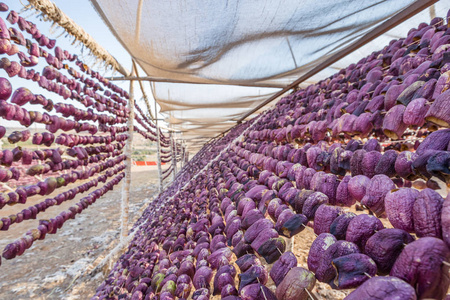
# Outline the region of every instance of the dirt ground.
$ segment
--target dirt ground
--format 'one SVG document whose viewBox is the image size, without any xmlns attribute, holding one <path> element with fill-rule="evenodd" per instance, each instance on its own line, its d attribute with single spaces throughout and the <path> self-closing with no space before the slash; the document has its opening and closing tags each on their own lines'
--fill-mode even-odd
<svg viewBox="0 0 450 300">
<path fill-rule="evenodd" d="M 44 241 L 37 241 L 20 257 L 10 260 L 2 259 L 0 278 L 0 299 L 89 299 L 95 292 L 96 287 L 101 283 L 104 277 L 100 271 L 95 277 L 87 279 L 83 278 L 77 279 L 86 269 L 90 265 L 100 257 L 105 256 L 119 242 L 121 183 L 116 186 L 73 220 L 68 220 L 56 234 L 47 236 Z M 143 207 L 157 195 L 157 168 L 152 166 L 137 167 L 133 165 L 130 195 L 130 227 L 142 213 Z M 39 220 L 28 220 L 19 224 L 15 224 L 7 231 L 0 231 L 0 249 L 24 234 L 27 230 L 36 228 Z M 74 199 L 53 207 L 38 215 L 38 219 L 51 218 L 61 211 L 68 208 L 85 195 L 80 195 Z M 0 216 L 8 215 L 38 202 L 37 198 L 23 206 L 4 207 Z"/>
</svg>

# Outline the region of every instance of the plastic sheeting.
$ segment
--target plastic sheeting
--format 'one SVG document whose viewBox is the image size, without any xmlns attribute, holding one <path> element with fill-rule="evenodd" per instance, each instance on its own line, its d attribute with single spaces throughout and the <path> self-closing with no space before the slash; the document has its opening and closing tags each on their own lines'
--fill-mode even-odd
<svg viewBox="0 0 450 300">
<path fill-rule="evenodd" d="M 234 125 L 236 120 L 258 104 L 280 89 L 274 88 L 242 87 L 219 84 L 251 85 L 270 84 L 285 86 L 379 24 L 415 2 L 411 0 L 343 0 L 328 1 L 306 0 L 234 0 L 222 1 L 200 0 L 145 0 L 91 0 L 96 9 L 118 39 L 143 69 L 148 76 L 197 83 L 193 84 L 165 83 L 152 83 L 153 94 L 174 129 L 184 132 L 183 137 L 197 141 L 209 138 Z M 375 45 L 378 50 L 393 38 L 385 35 L 386 43 Z M 406 36 L 407 29 L 400 32 L 400 36 Z M 356 55 L 350 62 L 356 62 Z M 334 73 L 336 68 L 330 68 Z"/>
</svg>

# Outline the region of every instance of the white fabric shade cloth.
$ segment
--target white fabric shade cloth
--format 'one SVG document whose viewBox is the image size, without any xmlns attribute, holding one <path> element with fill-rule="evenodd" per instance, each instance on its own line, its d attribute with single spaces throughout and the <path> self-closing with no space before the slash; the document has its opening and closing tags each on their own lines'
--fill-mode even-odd
<svg viewBox="0 0 450 300">
<path fill-rule="evenodd" d="M 337 52 L 381 23 L 412 4 L 415 0 L 337 0 L 329 1 L 307 0 L 230 0 L 223 1 L 200 0 L 91 0 L 97 11 L 117 38 L 149 77 L 186 82 L 182 83 L 152 82 L 153 95 L 173 129 L 183 132 L 183 139 L 197 143 L 206 140 L 235 125 L 240 118 L 253 108 Z M 315 82 L 360 59 L 374 50 L 379 50 L 394 38 L 404 37 L 410 28 L 415 27 L 422 21 L 429 22 L 433 14 L 426 10 L 397 27 L 303 83 L 302 86 Z M 436 15 L 443 17 L 449 7 L 449 0 L 435 3 Z M 259 87 L 270 85 L 277 87 Z"/>
</svg>

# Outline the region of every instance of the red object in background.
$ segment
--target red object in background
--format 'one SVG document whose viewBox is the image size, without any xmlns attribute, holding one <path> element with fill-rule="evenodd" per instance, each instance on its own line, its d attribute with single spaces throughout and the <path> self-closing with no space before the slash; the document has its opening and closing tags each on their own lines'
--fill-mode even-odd
<svg viewBox="0 0 450 300">
<path fill-rule="evenodd" d="M 157 162 L 155 161 L 133 161 L 133 164 L 137 166 L 156 166 L 157 164 Z M 165 165 L 167 163 L 162 162 L 161 165 Z"/>
</svg>

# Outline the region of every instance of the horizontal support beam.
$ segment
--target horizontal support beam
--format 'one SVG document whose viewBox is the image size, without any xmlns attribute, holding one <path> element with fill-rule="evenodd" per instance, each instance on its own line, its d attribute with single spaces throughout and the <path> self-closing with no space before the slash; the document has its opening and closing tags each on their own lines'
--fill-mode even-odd
<svg viewBox="0 0 450 300">
<path fill-rule="evenodd" d="M 296 87 L 300 84 L 344 57 L 358 49 L 396 26 L 430 6 L 439 1 L 437 0 L 417 0 L 409 6 L 370 31 L 362 37 L 336 53 L 309 71 L 292 83 L 266 100 L 244 115 L 238 122 L 239 124 L 248 117 L 286 92 Z"/>
<path fill-rule="evenodd" d="M 213 82 L 203 83 L 199 82 L 187 81 L 173 79 L 163 78 L 159 78 L 148 76 L 143 77 L 131 76 L 126 76 L 124 77 L 107 77 L 108 80 L 113 81 L 145 81 L 158 82 L 175 83 L 198 84 L 205 84 L 226 85 L 241 86 L 252 87 L 256 87 L 279 88 L 285 88 L 286 85 L 277 84 L 263 83 L 244 83 L 246 82 L 241 83 L 223 82 L 217 83 Z"/>
</svg>

